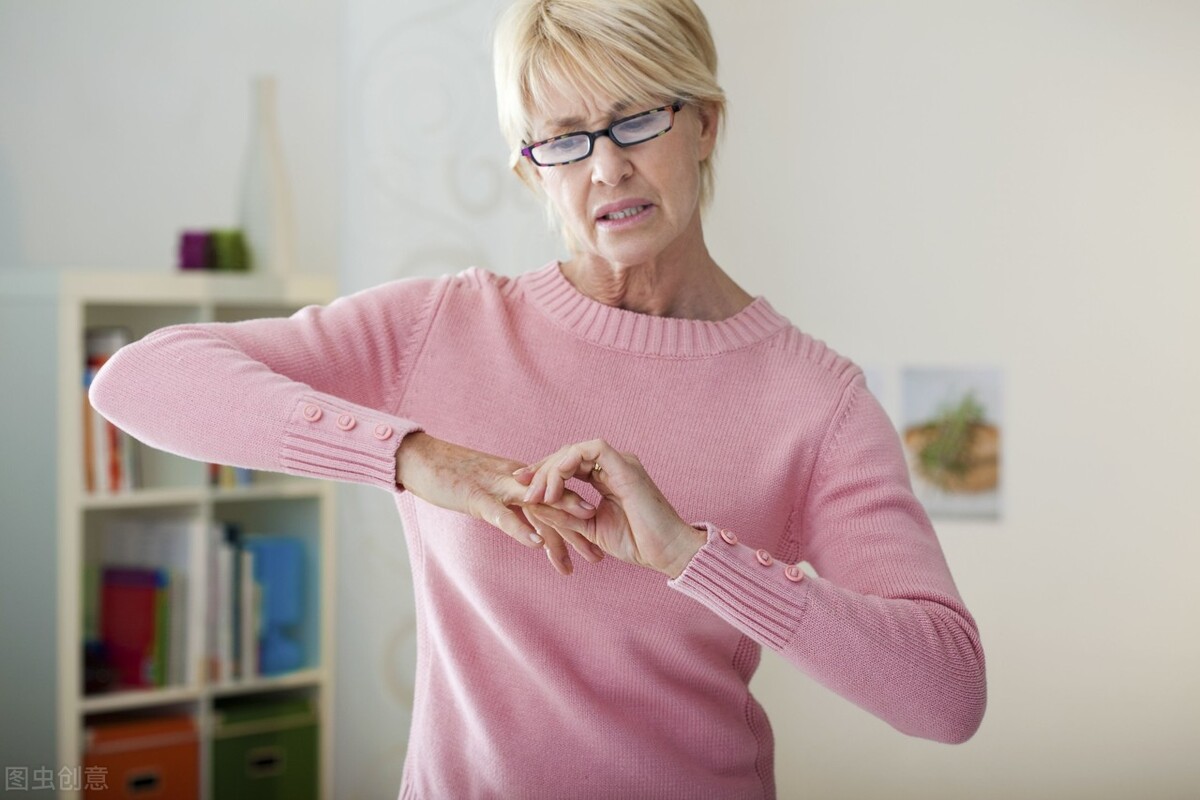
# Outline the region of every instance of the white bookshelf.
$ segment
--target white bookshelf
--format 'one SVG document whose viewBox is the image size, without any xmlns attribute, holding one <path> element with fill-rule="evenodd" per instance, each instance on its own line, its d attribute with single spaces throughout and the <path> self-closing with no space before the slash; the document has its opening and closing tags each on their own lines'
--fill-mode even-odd
<svg viewBox="0 0 1200 800">
<path fill-rule="evenodd" d="M 12 516 L 21 529 L 4 530 L 5 546 L 16 545 L 22 558 L 0 558 L 0 584 L 8 583 L 0 602 L 32 609 L 24 632 L 15 627 L 11 635 L 27 636 L 53 617 L 54 641 L 31 642 L 24 655 L 5 662 L 6 678 L 34 682 L 54 676 L 52 711 L 35 698 L 16 709 L 35 725 L 52 716 L 55 768 L 82 764 L 85 725 L 111 716 L 185 712 L 195 717 L 200 738 L 201 798 L 211 798 L 208 783 L 214 710 L 224 698 L 277 694 L 309 696 L 319 716 L 320 796 L 332 797 L 334 558 L 334 489 L 329 483 L 260 473 L 251 485 L 227 488 L 209 486 L 207 466 L 140 446 L 144 487 L 115 494 L 86 492 L 82 461 L 84 332 L 89 326 L 124 325 L 137 339 L 160 327 L 180 322 L 225 321 L 289 314 L 305 305 L 330 301 L 335 295 L 334 281 L 315 277 L 287 279 L 255 275 L 113 273 L 90 272 L 0 273 L 0 372 L 5 378 L 2 442 L 27 442 L 17 458 L 0 458 L 0 480 L 8 487 L 0 500 L 20 506 Z M 85 695 L 83 685 L 83 572 L 86 558 L 106 520 L 120 517 L 184 519 L 193 529 L 187 551 L 187 644 L 183 684 Z M 204 647 L 209 529 L 217 521 L 238 523 L 255 532 L 281 532 L 302 537 L 306 550 L 306 604 L 317 614 L 307 627 L 304 668 L 283 675 L 209 682 Z M 54 535 L 53 548 L 35 539 L 9 538 Z M 4 621 L 5 649 L 10 648 L 8 620 Z"/>
</svg>

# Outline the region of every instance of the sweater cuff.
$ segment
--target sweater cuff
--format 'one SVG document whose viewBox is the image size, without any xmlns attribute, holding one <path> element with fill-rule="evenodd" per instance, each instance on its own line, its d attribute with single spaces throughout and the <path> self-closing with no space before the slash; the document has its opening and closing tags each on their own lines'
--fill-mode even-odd
<svg viewBox="0 0 1200 800">
<path fill-rule="evenodd" d="M 715 527 L 710 523 L 700 523 L 696 528 L 707 529 L 707 540 L 678 577 L 668 582 L 668 586 L 698 601 L 750 637 L 776 650 L 782 649 L 798 629 L 808 602 L 808 582 L 799 567 L 778 562 L 765 550 L 755 550 L 739 542 L 735 533 Z"/>
<path fill-rule="evenodd" d="M 280 470 L 289 474 L 377 486 L 391 492 L 397 492 L 395 454 L 403 436 L 421 429 L 415 422 L 386 414 L 321 393 L 306 393 L 297 400 L 289 417 L 283 440 L 279 461 Z"/>
</svg>

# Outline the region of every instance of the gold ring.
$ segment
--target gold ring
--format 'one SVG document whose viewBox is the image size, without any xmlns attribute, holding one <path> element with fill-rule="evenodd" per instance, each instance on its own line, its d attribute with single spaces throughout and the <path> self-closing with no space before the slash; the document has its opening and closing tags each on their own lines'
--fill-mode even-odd
<svg viewBox="0 0 1200 800">
<path fill-rule="evenodd" d="M 599 462 L 595 462 L 592 468 L 592 473 L 598 473 L 604 470 L 602 466 L 601 466 Z"/>
</svg>

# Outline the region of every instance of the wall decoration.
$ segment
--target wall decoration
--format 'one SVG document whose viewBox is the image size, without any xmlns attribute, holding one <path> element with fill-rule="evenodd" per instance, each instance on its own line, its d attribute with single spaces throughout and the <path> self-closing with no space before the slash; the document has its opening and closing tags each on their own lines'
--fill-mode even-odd
<svg viewBox="0 0 1200 800">
<path fill-rule="evenodd" d="M 901 435 L 909 462 L 915 492 L 931 516 L 956 516 L 999 518 L 1001 510 L 1002 375 L 997 369 L 907 368 L 903 370 Z"/>
</svg>

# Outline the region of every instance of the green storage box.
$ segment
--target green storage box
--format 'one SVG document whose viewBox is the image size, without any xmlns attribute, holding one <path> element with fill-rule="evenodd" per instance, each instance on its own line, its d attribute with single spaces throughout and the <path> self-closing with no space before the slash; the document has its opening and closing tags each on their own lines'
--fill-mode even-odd
<svg viewBox="0 0 1200 800">
<path fill-rule="evenodd" d="M 304 699 L 230 703 L 217 708 L 213 737 L 212 797 L 222 800 L 316 800 L 319 794 L 318 720 L 310 701 Z"/>
</svg>

